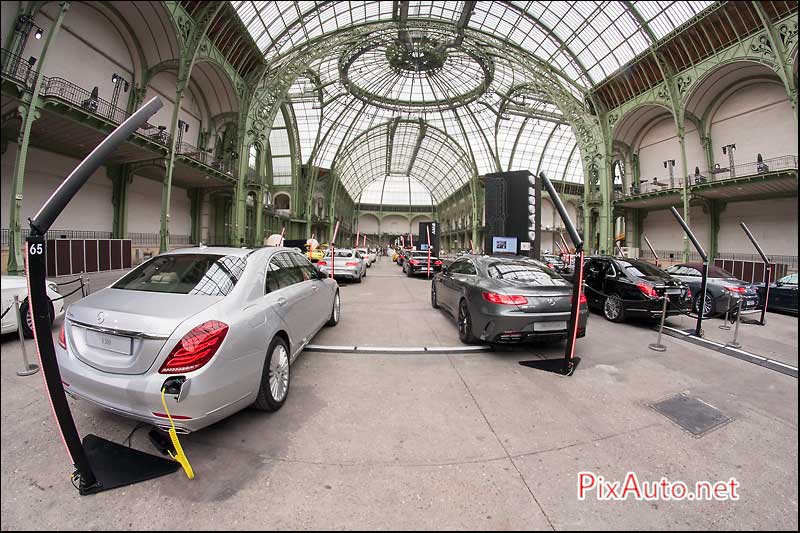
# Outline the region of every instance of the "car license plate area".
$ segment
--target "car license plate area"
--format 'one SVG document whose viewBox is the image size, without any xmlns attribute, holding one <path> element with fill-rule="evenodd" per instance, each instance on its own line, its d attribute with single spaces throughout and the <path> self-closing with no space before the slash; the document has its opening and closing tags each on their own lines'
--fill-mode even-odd
<svg viewBox="0 0 800 533">
<path fill-rule="evenodd" d="M 534 332 L 559 331 L 566 330 L 567 326 L 567 321 L 547 321 L 545 322 L 533 322 L 533 328 Z"/>
<path fill-rule="evenodd" d="M 132 351 L 132 338 L 103 333 L 86 329 L 86 342 L 88 346 L 125 355 L 131 355 Z"/>
<path fill-rule="evenodd" d="M 682 293 L 682 289 L 680 288 L 669 288 L 666 290 L 666 294 L 669 295 L 679 295 Z"/>
</svg>

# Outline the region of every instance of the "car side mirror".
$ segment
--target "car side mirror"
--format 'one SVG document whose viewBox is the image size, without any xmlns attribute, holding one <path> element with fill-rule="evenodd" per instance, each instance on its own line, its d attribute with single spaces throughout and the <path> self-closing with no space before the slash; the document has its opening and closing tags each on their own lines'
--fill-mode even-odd
<svg viewBox="0 0 800 533">
<path fill-rule="evenodd" d="M 443 265 L 441 269 L 441 271 L 443 274 L 447 274 L 448 272 L 448 267 Z"/>
<path fill-rule="evenodd" d="M 324 279 L 328 276 L 321 269 L 320 265 L 315 264 L 314 267 L 319 279 Z"/>
</svg>

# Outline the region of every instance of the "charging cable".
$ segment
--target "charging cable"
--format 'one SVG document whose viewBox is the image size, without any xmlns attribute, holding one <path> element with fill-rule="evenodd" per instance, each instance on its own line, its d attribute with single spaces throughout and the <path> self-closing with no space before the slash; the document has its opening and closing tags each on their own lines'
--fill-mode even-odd
<svg viewBox="0 0 800 533">
<path fill-rule="evenodd" d="M 168 450 L 169 455 L 181 465 L 189 479 L 194 479 L 194 472 L 185 454 L 179 441 L 173 420 L 168 410 L 165 398 L 165 388 L 162 388 L 161 393 L 162 404 L 170 423 L 171 427 L 168 431 L 171 441 L 177 453 L 174 455 Z"/>
</svg>

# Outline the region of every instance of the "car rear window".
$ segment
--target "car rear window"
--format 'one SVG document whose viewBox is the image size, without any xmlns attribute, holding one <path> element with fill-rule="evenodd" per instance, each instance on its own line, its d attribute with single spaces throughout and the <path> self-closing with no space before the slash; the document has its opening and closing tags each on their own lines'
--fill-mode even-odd
<svg viewBox="0 0 800 533">
<path fill-rule="evenodd" d="M 137 267 L 114 284 L 112 288 L 126 290 L 180 294 L 220 296 L 227 296 L 233 289 L 245 270 L 247 258 L 243 257 L 211 254 L 175 254 L 158 256 Z"/>
<path fill-rule="evenodd" d="M 545 284 L 549 284 L 554 279 L 561 279 L 561 276 L 554 271 L 542 264 L 531 261 L 497 261 L 488 264 L 487 268 L 487 272 L 490 278 L 508 281 Z"/>
<path fill-rule="evenodd" d="M 335 250 L 335 257 L 342 258 L 349 258 L 353 257 L 353 251 L 349 250 Z M 325 255 L 330 258 L 330 252 L 329 252 Z"/>
<path fill-rule="evenodd" d="M 665 273 L 658 268 L 643 262 L 639 262 L 619 261 L 619 265 L 628 273 L 634 276 L 643 278 L 649 276 L 664 277 Z"/>
<path fill-rule="evenodd" d="M 720 267 L 714 266 L 708 266 L 708 276 L 712 278 L 736 278 L 733 274 L 727 271 Z"/>
</svg>

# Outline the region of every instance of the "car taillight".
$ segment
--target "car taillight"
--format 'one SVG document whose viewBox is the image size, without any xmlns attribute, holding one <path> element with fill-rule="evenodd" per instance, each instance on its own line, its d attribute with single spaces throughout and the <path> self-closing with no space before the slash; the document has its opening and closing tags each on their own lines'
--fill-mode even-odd
<svg viewBox="0 0 800 533">
<path fill-rule="evenodd" d="M 435 267 L 436 266 L 440 266 L 442 265 L 442 261 L 438 260 L 434 262 Z"/>
<path fill-rule="evenodd" d="M 408 261 L 411 265 L 415 265 L 419 264 L 419 261 L 415 260 L 416 259 L 412 259 Z"/>
<path fill-rule="evenodd" d="M 345 263 L 345 266 L 351 267 L 354 266 L 358 266 L 359 264 L 358 262 L 350 261 L 349 261 Z"/>
<path fill-rule="evenodd" d="M 579 305 L 588 305 L 588 301 L 586 296 L 585 293 L 581 292 L 579 299 Z"/>
<path fill-rule="evenodd" d="M 520 295 L 507 295 L 490 292 L 483 292 L 482 295 L 485 300 L 491 302 L 489 303 L 504 305 L 523 305 L 527 304 L 527 298 Z"/>
<path fill-rule="evenodd" d="M 316 263 L 320 266 L 327 266 L 327 262 L 323 260 L 320 260 Z"/>
<path fill-rule="evenodd" d="M 58 342 L 59 346 L 66 350 L 67 349 L 66 345 L 65 332 L 65 322 L 62 322 L 61 329 L 60 327 Z"/>
<path fill-rule="evenodd" d="M 555 268 L 553 267 L 555 266 L 551 263 L 547 263 L 547 267 L 551 269 Z"/>
<path fill-rule="evenodd" d="M 645 296 L 652 298 L 657 298 L 658 295 L 655 289 L 652 285 L 644 283 L 638 283 L 637 286 Z"/>
<path fill-rule="evenodd" d="M 692 293 L 690 288 L 688 286 L 686 289 L 687 293 L 686 294 L 686 298 L 691 299 L 692 297 Z"/>
<path fill-rule="evenodd" d="M 200 368 L 208 362 L 216 352 L 226 336 L 229 326 L 223 322 L 211 320 L 197 326 L 187 333 L 176 345 L 160 368 L 159 373 L 168 374 L 191 372 Z"/>
<path fill-rule="evenodd" d="M 735 286 L 724 286 L 724 289 L 730 292 L 738 293 L 743 295 L 746 291 L 745 287 Z"/>
</svg>

